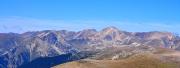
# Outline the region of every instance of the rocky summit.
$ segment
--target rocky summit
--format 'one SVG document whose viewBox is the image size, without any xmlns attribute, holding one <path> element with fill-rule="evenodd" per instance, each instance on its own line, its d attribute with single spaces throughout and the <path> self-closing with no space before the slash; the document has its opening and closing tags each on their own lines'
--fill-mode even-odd
<svg viewBox="0 0 180 68">
<path fill-rule="evenodd" d="M 180 46 L 180 38 L 178 35 L 168 32 L 152 31 L 154 32 L 129 32 L 117 29 L 116 27 L 108 27 L 99 31 L 92 29 L 86 29 L 78 32 L 62 30 L 57 31 L 53 30 L 38 31 L 30 32 L 26 32 L 21 34 L 13 33 L 0 33 L 0 68 L 48 68 L 53 67 L 58 68 L 179 68 L 180 58 L 179 54 Z M 145 66 L 149 65 L 149 67 Z M 73 66 L 75 67 L 68 67 Z"/>
</svg>

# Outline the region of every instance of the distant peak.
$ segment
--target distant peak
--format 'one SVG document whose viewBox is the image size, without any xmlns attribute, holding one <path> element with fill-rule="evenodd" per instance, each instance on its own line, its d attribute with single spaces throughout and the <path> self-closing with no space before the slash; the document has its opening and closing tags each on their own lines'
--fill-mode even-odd
<svg viewBox="0 0 180 68">
<path fill-rule="evenodd" d="M 84 29 L 83 31 L 87 32 L 86 31 L 96 32 L 96 29 Z"/>
<path fill-rule="evenodd" d="M 109 26 L 111 27 L 107 27 L 102 30 L 104 31 L 119 31 L 119 29 L 113 26 Z"/>
</svg>

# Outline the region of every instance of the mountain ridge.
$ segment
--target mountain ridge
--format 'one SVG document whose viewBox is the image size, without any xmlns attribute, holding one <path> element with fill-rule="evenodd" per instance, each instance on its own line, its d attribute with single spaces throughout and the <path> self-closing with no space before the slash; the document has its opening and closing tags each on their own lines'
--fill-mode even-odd
<svg viewBox="0 0 180 68">
<path fill-rule="evenodd" d="M 20 66 L 25 63 L 28 63 L 38 58 L 45 57 L 51 57 L 58 56 L 63 54 L 74 53 L 78 52 L 89 51 L 96 54 L 96 52 L 100 52 L 106 49 L 126 47 L 134 47 L 143 46 L 158 47 L 167 48 L 175 50 L 180 50 L 180 37 L 173 34 L 174 33 L 166 32 L 161 32 L 157 31 L 151 32 L 128 32 L 117 29 L 119 28 L 113 27 L 108 27 L 98 31 L 94 29 L 86 29 L 78 32 L 62 30 L 48 30 L 40 31 L 26 32 L 21 34 L 13 33 L 0 33 L 0 44 L 0 67 L 5 68 L 16 68 Z M 87 53 L 83 54 L 86 55 L 86 54 Z"/>
</svg>

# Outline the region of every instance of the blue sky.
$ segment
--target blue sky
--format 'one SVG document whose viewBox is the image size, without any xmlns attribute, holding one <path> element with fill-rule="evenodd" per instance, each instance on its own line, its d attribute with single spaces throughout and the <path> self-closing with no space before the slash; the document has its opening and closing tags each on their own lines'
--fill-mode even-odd
<svg viewBox="0 0 180 68">
<path fill-rule="evenodd" d="M 78 31 L 84 29 L 90 28 L 94 28 L 99 30 L 105 27 L 112 26 L 114 26 L 122 30 L 137 32 L 156 31 L 168 31 L 178 33 L 180 33 L 180 0 L 0 0 L 0 32 L 13 32 L 20 33 L 28 31 L 47 30 L 62 30 L 62 29 Z"/>
</svg>

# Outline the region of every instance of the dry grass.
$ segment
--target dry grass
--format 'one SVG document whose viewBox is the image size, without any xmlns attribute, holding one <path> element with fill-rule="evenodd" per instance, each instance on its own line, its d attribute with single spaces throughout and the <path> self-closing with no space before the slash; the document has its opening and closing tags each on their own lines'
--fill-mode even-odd
<svg viewBox="0 0 180 68">
<path fill-rule="evenodd" d="M 60 65 L 55 67 L 56 68 L 178 68 L 176 64 L 175 63 L 167 62 L 163 62 L 151 55 L 136 55 L 134 56 L 133 56 L 127 59 L 121 60 L 88 60 L 76 61 Z"/>
</svg>

